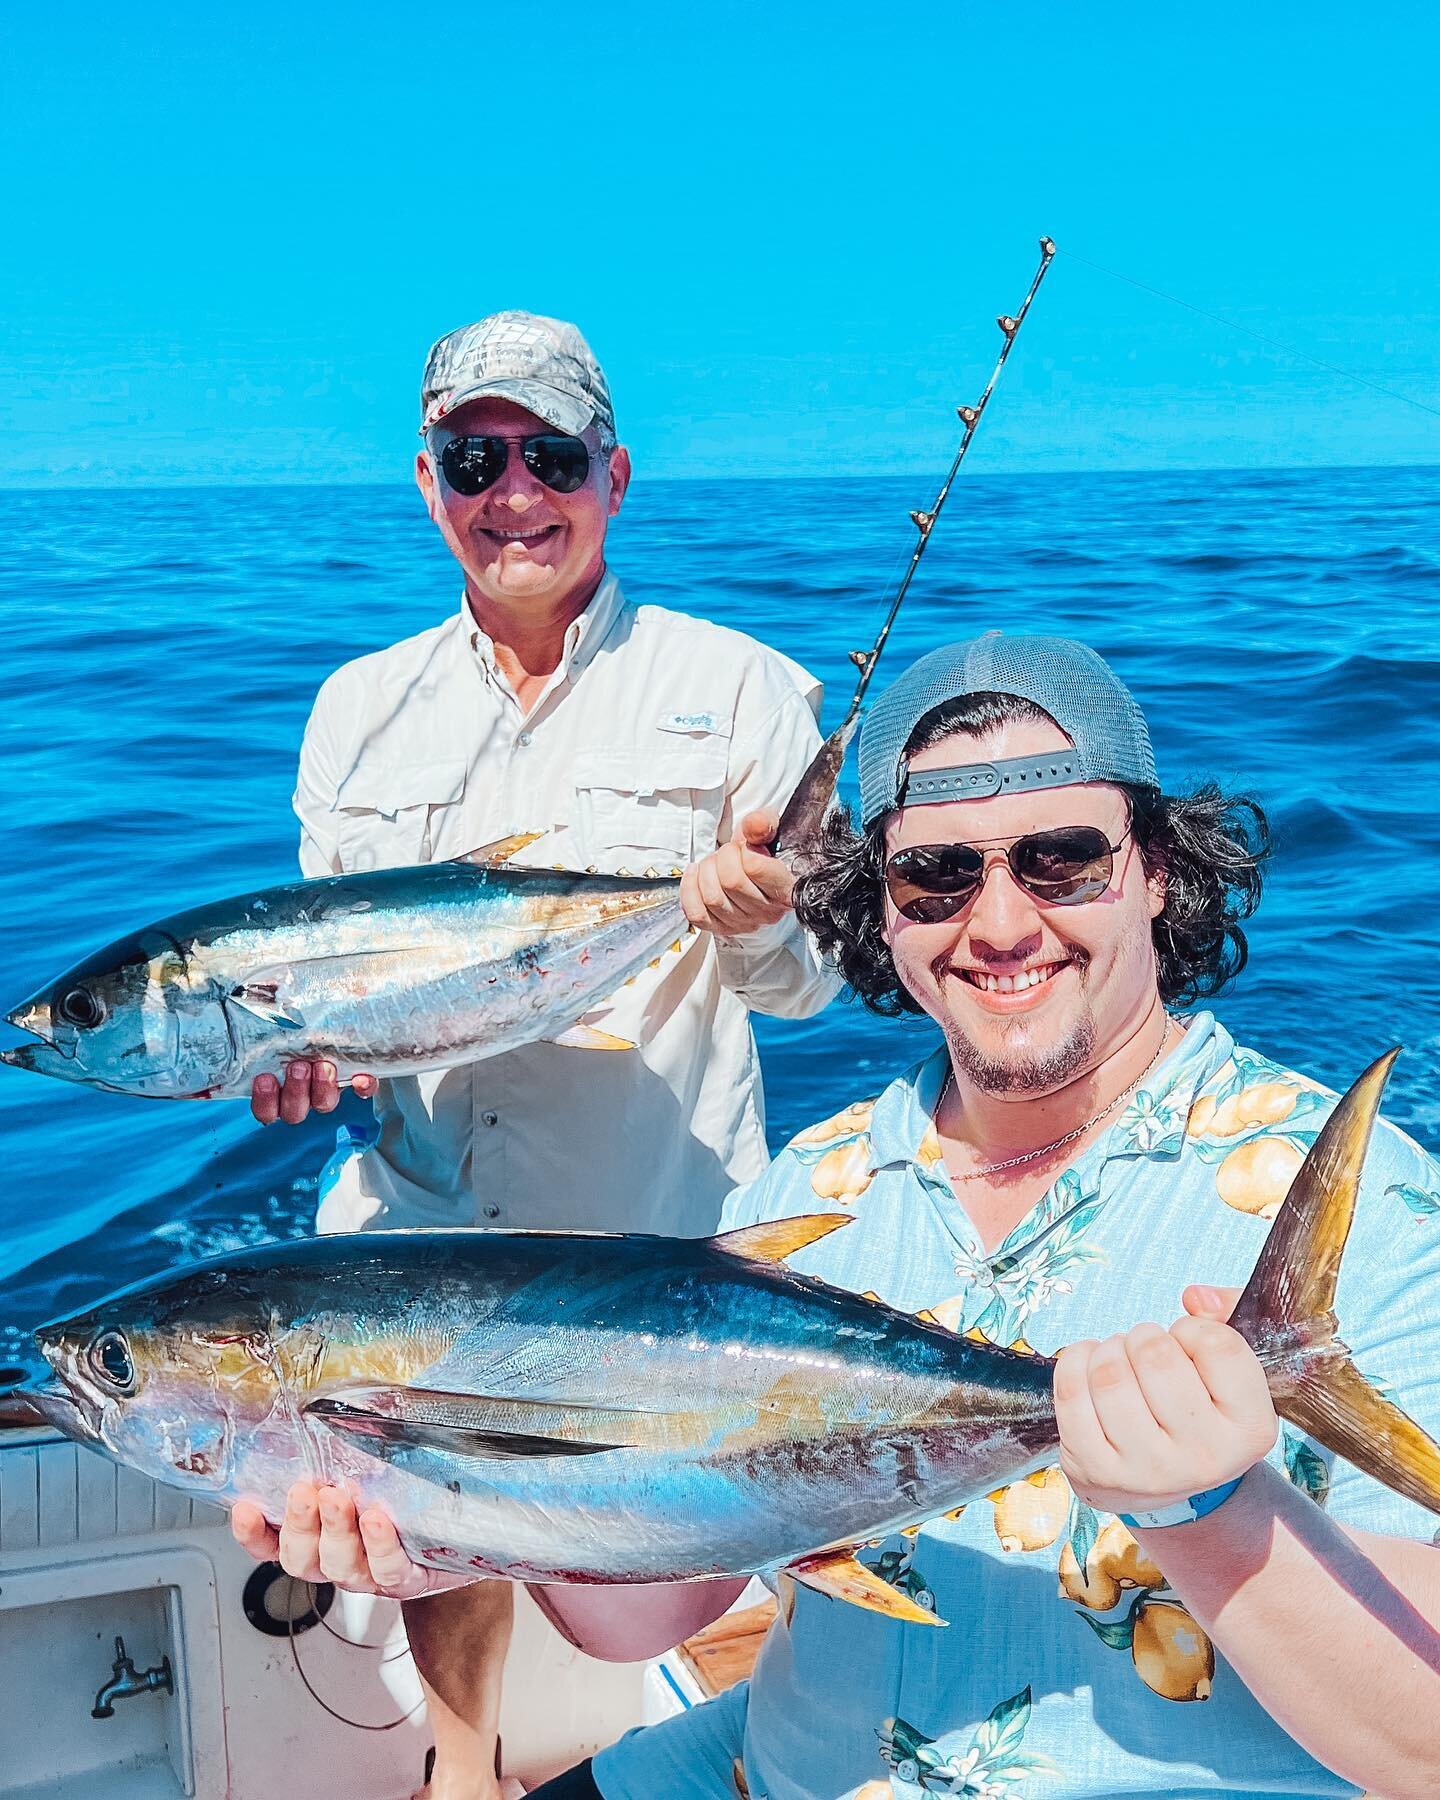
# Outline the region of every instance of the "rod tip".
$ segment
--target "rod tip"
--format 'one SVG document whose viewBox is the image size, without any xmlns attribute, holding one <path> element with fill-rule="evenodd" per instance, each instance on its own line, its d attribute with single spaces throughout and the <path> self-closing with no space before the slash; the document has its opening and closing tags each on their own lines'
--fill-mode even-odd
<svg viewBox="0 0 1440 1800">
<path fill-rule="evenodd" d="M 1054 255 L 1056 251 L 1055 241 L 1050 236 L 1041 236 L 1039 244 L 1044 256 L 1048 258 Z"/>
</svg>

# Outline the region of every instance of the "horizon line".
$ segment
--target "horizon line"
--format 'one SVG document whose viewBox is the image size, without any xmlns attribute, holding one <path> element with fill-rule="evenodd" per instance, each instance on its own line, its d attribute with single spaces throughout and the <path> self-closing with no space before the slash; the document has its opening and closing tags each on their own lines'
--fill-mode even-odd
<svg viewBox="0 0 1440 1800">
<path fill-rule="evenodd" d="M 188 476 L 93 481 L 65 478 L 13 482 L 0 480 L 0 494 L 158 492 L 206 492 L 218 489 L 277 490 L 356 488 L 409 492 L 414 482 L 391 477 L 313 478 L 289 474 L 196 480 Z M 1058 477 L 1183 476 L 1214 474 L 1257 475 L 1305 475 L 1386 469 L 1402 472 L 1440 470 L 1440 456 L 1433 461 L 1290 464 L 1211 464 L 1116 467 L 1055 467 L 1040 469 L 976 470 L 966 484 L 991 480 L 1034 480 Z M 885 480 L 909 480 L 926 471 L 901 469 L 888 474 L 824 473 L 787 474 L 719 473 L 704 475 L 647 474 L 641 477 L 641 486 L 775 482 L 871 485 Z"/>
</svg>

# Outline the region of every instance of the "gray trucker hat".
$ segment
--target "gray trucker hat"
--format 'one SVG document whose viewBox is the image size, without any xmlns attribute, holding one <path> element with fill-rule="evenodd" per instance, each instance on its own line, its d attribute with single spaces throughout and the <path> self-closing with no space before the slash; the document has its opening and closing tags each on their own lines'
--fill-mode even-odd
<svg viewBox="0 0 1440 1800">
<path fill-rule="evenodd" d="M 1117 782 L 1152 788 L 1159 786 L 1148 729 L 1138 704 L 1100 655 L 1079 642 L 1060 637 L 1009 635 L 994 630 L 970 641 L 943 646 L 917 661 L 883 693 L 864 720 L 858 745 L 862 823 L 867 826 L 892 808 L 1096 781 Z M 971 763 L 909 776 L 903 749 L 922 716 L 945 701 L 991 692 L 1024 698 L 1047 713 L 1072 741 L 1072 750 L 1039 756 Z"/>
<path fill-rule="evenodd" d="M 421 396 L 421 434 L 469 400 L 490 396 L 514 401 L 562 433 L 578 435 L 594 420 L 604 449 L 612 448 L 616 440 L 614 415 L 606 377 L 584 337 L 574 324 L 513 309 L 497 313 L 447 334 L 433 345 L 426 360 Z"/>
</svg>

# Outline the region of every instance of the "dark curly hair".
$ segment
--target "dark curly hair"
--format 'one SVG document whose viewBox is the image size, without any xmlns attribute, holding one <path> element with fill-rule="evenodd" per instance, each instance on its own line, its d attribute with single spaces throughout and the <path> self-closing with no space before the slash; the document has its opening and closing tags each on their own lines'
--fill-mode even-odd
<svg viewBox="0 0 1440 1800">
<path fill-rule="evenodd" d="M 1164 1003 L 1184 1006 L 1221 992 L 1245 965 L 1248 953 L 1243 924 L 1259 906 L 1263 862 L 1272 847 L 1268 822 L 1259 804 L 1246 796 L 1227 795 L 1212 781 L 1185 795 L 1171 796 L 1151 788 L 1118 783 L 1130 806 L 1132 833 L 1147 872 L 1165 874 L 1165 904 L 1151 925 L 1159 990 Z M 885 818 L 857 830 L 846 807 L 831 813 L 816 841 L 809 846 L 795 892 L 795 912 L 826 953 L 832 955 L 851 990 L 871 1011 L 892 1016 L 922 1010 L 899 982 L 882 930 L 884 921 Z M 1032 720 L 1054 723 L 1038 706 L 1010 695 L 986 693 L 947 702 L 922 716 L 905 747 L 909 755 L 955 734 L 982 737 L 1005 723 Z"/>
</svg>

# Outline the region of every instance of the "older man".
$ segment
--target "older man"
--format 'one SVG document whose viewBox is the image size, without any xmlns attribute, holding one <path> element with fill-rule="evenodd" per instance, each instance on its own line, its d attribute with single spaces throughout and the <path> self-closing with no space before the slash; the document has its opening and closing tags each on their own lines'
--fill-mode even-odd
<svg viewBox="0 0 1440 1800">
<path fill-rule="evenodd" d="M 376 1130 L 333 1160 L 322 1182 L 319 1227 L 487 1225 L 706 1233 L 727 1191 L 766 1165 L 762 1091 L 748 1010 L 803 1017 L 821 1008 L 839 985 L 792 917 L 790 872 L 764 849 L 817 744 L 818 685 L 798 666 L 746 636 L 688 615 L 628 601 L 605 559 L 606 528 L 624 500 L 631 472 L 601 368 L 574 325 L 509 311 L 447 335 L 432 348 L 424 375 L 417 480 L 431 518 L 463 572 L 463 594 L 448 621 L 340 669 L 322 686 L 302 745 L 296 797 L 303 870 L 312 876 L 445 859 L 514 832 L 540 833 L 519 860 L 604 871 L 685 868 L 681 899 L 696 932 L 618 996 L 600 1021 L 607 1037 L 636 1047 L 585 1053 L 543 1042 L 449 1073 L 353 1085 L 375 1098 Z M 500 1674 L 511 1616 L 509 1586 L 495 1582 L 407 1609 L 406 1620 L 436 1734 L 435 1800 L 491 1795 Z M 333 1065 L 299 1063 L 255 1083 L 253 1109 L 264 1123 L 332 1109 L 339 1100 Z"/>
<path fill-rule="evenodd" d="M 1126 691 L 1095 654 L 1064 640 L 987 637 L 924 658 L 878 701 L 861 738 L 862 829 L 837 820 L 797 906 L 869 1005 L 929 1014 L 945 1035 L 936 1053 L 869 1100 L 804 1133 L 725 1208 L 726 1227 L 815 1211 L 817 1159 L 847 1145 L 855 1223 L 790 1259 L 793 1268 L 992 1339 L 1055 1353 L 1059 1463 L 861 1553 L 884 1579 L 925 1595 L 948 1629 L 899 1624 L 795 1587 L 748 1683 L 666 1725 L 631 1735 L 545 1790 L 548 1800 L 647 1800 L 662 1793 L 708 1800 L 863 1800 L 950 1792 L 1004 1800 L 1373 1795 L 1420 1800 L 1440 1784 L 1433 1723 L 1440 1705 L 1440 1563 L 1431 1515 L 1276 1419 L 1258 1358 L 1224 1321 L 1234 1294 L 1186 1282 L 1241 1283 L 1334 1096 L 1233 1040 L 1212 1015 L 1171 1010 L 1217 990 L 1244 958 L 1243 921 L 1258 899 L 1258 819 L 1212 787 L 1178 798 L 1159 791 L 1145 722 Z M 1373 1138 L 1335 1305 L 1355 1365 L 1433 1433 L 1440 1424 L 1440 1168 L 1384 1123 Z M 735 1582 L 618 1597 L 604 1590 L 548 1588 L 546 1604 L 584 1648 L 605 1656 L 641 1656 L 697 1629 L 736 1595 Z M 290 1562 L 405 1593 L 420 1581 L 382 1516 L 341 1505 L 329 1534 L 279 1543 Z M 1354 1461 L 1383 1471 L 1396 1449 L 1384 1430 L 1351 1441 Z M 257 1550 L 277 1545 L 248 1508 L 236 1528 Z M 1136 1322 L 1167 1315 L 1183 1288 L 1186 1317 L 1169 1328 Z"/>
</svg>

